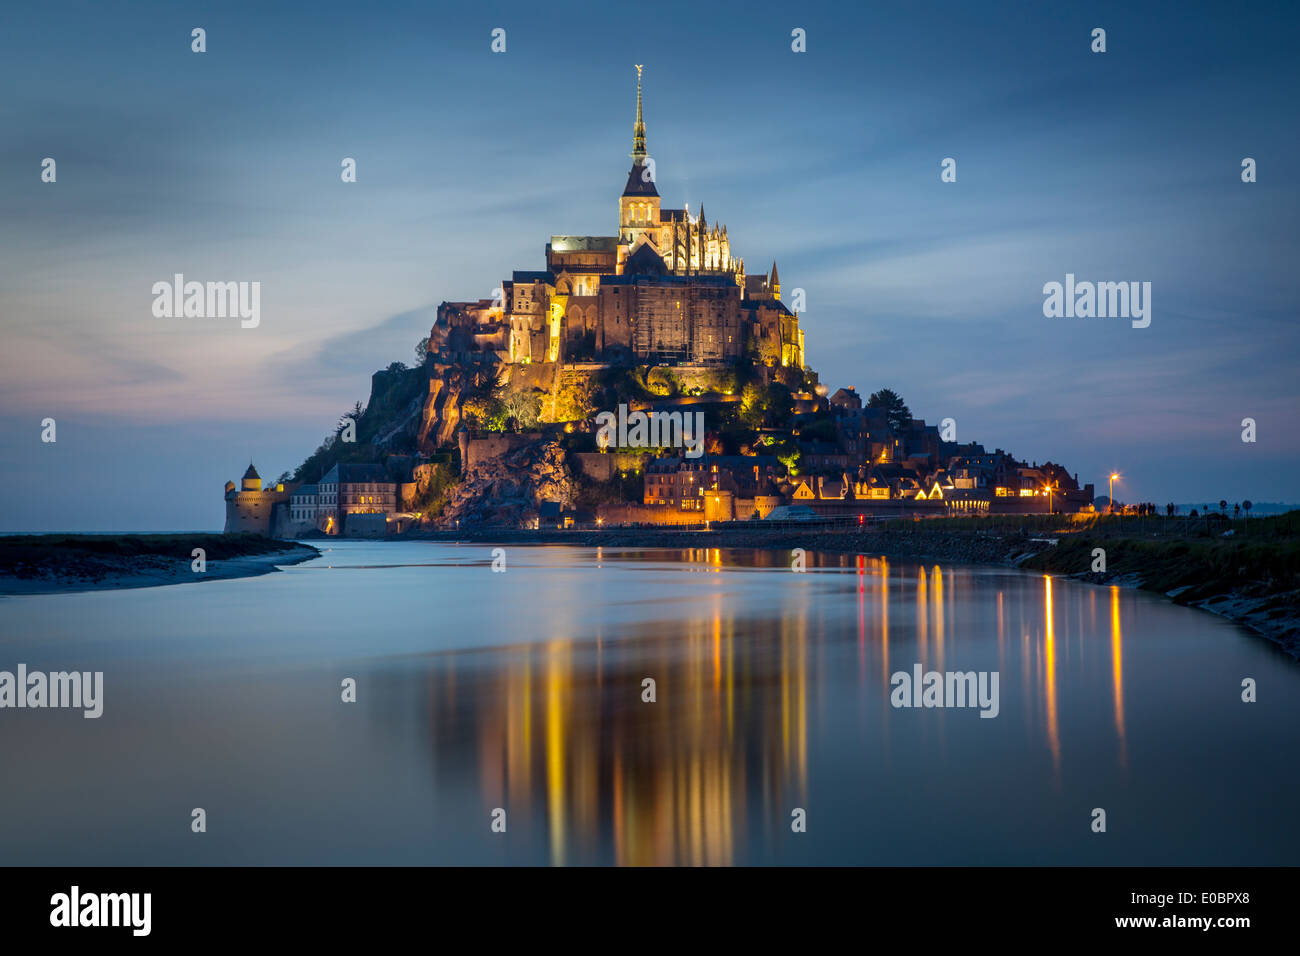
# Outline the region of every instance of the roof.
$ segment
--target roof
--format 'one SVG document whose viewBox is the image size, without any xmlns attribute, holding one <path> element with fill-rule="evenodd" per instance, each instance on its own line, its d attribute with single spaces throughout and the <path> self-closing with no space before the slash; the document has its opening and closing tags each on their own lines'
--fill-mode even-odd
<svg viewBox="0 0 1300 956">
<path fill-rule="evenodd" d="M 677 472 L 686 461 L 696 470 L 705 469 L 713 465 L 731 469 L 748 469 L 756 467 L 763 469 L 776 469 L 781 467 L 778 458 L 770 455 L 705 455 L 691 459 L 684 459 L 680 456 L 668 456 L 651 459 L 646 466 L 647 473 Z"/>
<path fill-rule="evenodd" d="M 548 271 L 514 271 L 512 277 L 514 282 L 533 282 L 537 281 L 548 282 L 553 282 L 554 276 Z"/>
<path fill-rule="evenodd" d="M 558 253 L 580 251 L 597 251 L 616 252 L 619 237 L 595 236 L 552 235 L 551 239 L 551 250 Z"/>
<path fill-rule="evenodd" d="M 818 440 L 813 440 L 811 441 L 800 441 L 799 445 L 804 454 L 819 455 L 843 455 L 847 454 L 835 443 Z"/>
<path fill-rule="evenodd" d="M 782 301 L 777 299 L 757 299 L 749 297 L 749 290 L 747 289 L 741 303 L 743 308 L 752 311 L 756 311 L 760 309 L 770 309 L 793 317 L 794 313 L 790 311 Z"/>
<path fill-rule="evenodd" d="M 306 484 L 298 487 L 293 493 L 295 496 L 318 495 L 318 484 Z"/>
<path fill-rule="evenodd" d="M 811 508 L 804 505 L 780 505 L 773 509 L 764 520 L 775 521 L 788 520 L 786 521 L 817 520 L 820 516 Z"/>
<path fill-rule="evenodd" d="M 627 183 L 623 192 L 622 196 L 634 196 L 659 197 L 651 171 L 646 170 L 642 164 L 634 163 L 628 175 Z"/>
<path fill-rule="evenodd" d="M 624 275 L 664 275 L 668 270 L 666 264 L 660 255 L 647 243 L 642 243 L 624 262 Z"/>
<path fill-rule="evenodd" d="M 389 482 L 383 467 L 377 464 L 337 464 L 320 479 L 320 484 L 369 483 L 378 483 Z"/>
<path fill-rule="evenodd" d="M 260 476 L 250 460 L 250 464 L 243 476 L 243 480 L 255 479 L 260 481 Z"/>
<path fill-rule="evenodd" d="M 837 390 L 829 399 L 831 404 L 840 405 L 845 405 L 857 408 L 861 408 L 862 403 L 860 397 L 852 387 L 848 387 Z"/>
<path fill-rule="evenodd" d="M 733 279 L 727 275 L 696 274 L 686 275 L 671 274 L 655 275 L 639 274 L 627 271 L 627 262 L 631 262 L 637 256 L 635 252 L 625 263 L 625 272 L 620 275 L 602 276 L 601 286 L 645 285 L 644 284 L 660 286 L 673 285 L 686 287 L 691 286 L 710 286 L 722 288 L 737 288 Z"/>
</svg>

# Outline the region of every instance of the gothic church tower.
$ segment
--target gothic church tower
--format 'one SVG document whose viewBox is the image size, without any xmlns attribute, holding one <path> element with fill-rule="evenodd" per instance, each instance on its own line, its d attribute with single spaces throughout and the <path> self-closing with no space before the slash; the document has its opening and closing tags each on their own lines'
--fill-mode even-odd
<svg viewBox="0 0 1300 956">
<path fill-rule="evenodd" d="M 643 237 L 653 245 L 660 225 L 660 197 L 654 182 L 655 169 L 653 160 L 647 158 L 645 130 L 642 107 L 641 65 L 637 65 L 637 105 L 634 129 L 634 146 L 631 155 L 633 162 L 625 188 L 619 200 L 619 240 L 629 246 L 629 252 Z"/>
</svg>

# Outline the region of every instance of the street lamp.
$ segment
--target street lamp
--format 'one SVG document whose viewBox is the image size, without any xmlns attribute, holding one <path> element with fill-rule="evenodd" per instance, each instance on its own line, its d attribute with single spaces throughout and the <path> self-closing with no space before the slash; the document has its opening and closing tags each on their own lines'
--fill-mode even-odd
<svg viewBox="0 0 1300 956">
<path fill-rule="evenodd" d="M 1051 485 L 1045 485 L 1044 488 L 1049 497 L 1049 515 L 1054 513 L 1052 497 L 1053 489 Z"/>
<path fill-rule="evenodd" d="M 1113 514 L 1113 483 L 1121 477 L 1116 473 L 1112 473 L 1109 477 L 1109 493 L 1108 512 Z"/>
</svg>

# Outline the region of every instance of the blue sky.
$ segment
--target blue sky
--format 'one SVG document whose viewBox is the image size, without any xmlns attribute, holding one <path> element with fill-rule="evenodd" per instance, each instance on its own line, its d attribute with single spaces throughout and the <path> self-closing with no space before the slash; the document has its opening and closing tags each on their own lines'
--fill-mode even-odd
<svg viewBox="0 0 1300 956">
<path fill-rule="evenodd" d="M 1121 470 L 1125 500 L 1299 500 L 1296 374 L 1297 136 L 1294 4 L 876 4 L 480 4 L 449 12 L 431 4 L 135 3 L 9 5 L 0 16 L 0 385 L 0 457 L 18 492 L 0 515 L 0 530 L 220 528 L 222 484 L 254 459 L 266 478 L 298 464 L 390 360 L 409 361 L 440 300 L 485 297 L 511 269 L 539 269 L 551 233 L 612 234 L 631 147 L 636 63 L 644 63 L 647 136 L 665 205 L 703 204 L 753 272 L 778 262 L 784 290 L 805 289 L 808 360 L 830 387 L 896 388 L 920 418 L 955 418 L 959 437 L 1066 464 L 1087 482 Z M 262 324 L 154 318 L 151 285 L 173 275 L 262 282 Z M 1069 273 L 1081 279 L 1152 282 L 1152 326 L 1137 330 L 1121 319 L 1045 319 L 1042 286 Z M 40 443 L 41 418 L 58 420 L 58 443 Z M 342 157 L 358 160 L 358 183 L 340 183 Z M 192 27 L 207 29 L 207 53 L 190 52 Z M 40 182 L 40 161 L 56 158 L 58 183 Z M 1107 29 L 1107 53 L 1089 51 L 1092 28 Z M 1258 161 L 1258 183 L 1240 182 L 1244 156 Z M 957 159 L 957 183 L 939 181 L 942 158 Z M 507 52 L 489 52 L 492 28 L 506 28 Z M 792 28 L 807 30 L 807 53 L 790 52 Z M 1240 441 L 1243 417 L 1258 421 L 1257 443 Z"/>
</svg>

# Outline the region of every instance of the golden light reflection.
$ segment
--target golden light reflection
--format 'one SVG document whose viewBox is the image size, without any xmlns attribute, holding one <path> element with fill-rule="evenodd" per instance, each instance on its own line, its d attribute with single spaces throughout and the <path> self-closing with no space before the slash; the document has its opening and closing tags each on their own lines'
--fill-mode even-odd
<svg viewBox="0 0 1300 956">
<path fill-rule="evenodd" d="M 551 642 L 547 649 L 548 666 L 546 680 L 546 753 L 548 821 L 550 826 L 552 864 L 563 865 L 565 861 L 565 760 L 564 742 L 566 717 L 565 698 L 567 685 L 571 682 L 570 657 L 567 642 Z"/>
<path fill-rule="evenodd" d="M 888 561 L 882 557 L 879 562 L 879 571 L 881 579 L 881 627 L 882 667 L 882 678 L 887 687 L 890 673 L 889 664 L 889 608 L 890 604 L 889 587 L 889 575 L 890 571 Z"/>
<path fill-rule="evenodd" d="M 942 671 L 944 667 L 944 633 L 945 613 L 943 597 L 943 580 L 941 568 L 936 564 L 932 569 L 932 603 L 933 609 L 936 658 L 936 669 Z"/>
<path fill-rule="evenodd" d="M 612 862 L 622 865 L 732 865 L 750 804 L 786 808 L 806 806 L 808 777 L 810 601 L 783 617 L 756 625 L 747 619 L 742 633 L 721 595 L 708 614 L 688 624 L 685 633 L 646 632 L 635 638 L 640 648 L 632 655 L 566 639 L 508 649 L 504 663 L 470 698 L 478 709 L 468 712 L 447 692 L 434 694 L 431 720 L 436 732 L 454 737 L 473 754 L 486 807 L 507 806 L 512 841 L 537 840 L 536 850 L 554 865 Z M 642 702 L 642 679 L 648 675 L 656 680 L 656 702 Z"/>
<path fill-rule="evenodd" d="M 1127 765 L 1123 694 L 1122 655 L 1122 639 L 1119 600 L 1119 586 L 1111 586 L 1111 640 L 1115 722 L 1120 746 L 1120 758 L 1122 767 Z"/>
<path fill-rule="evenodd" d="M 608 622 L 599 640 L 573 640 L 557 622 L 540 634 L 544 642 L 491 651 L 498 665 L 472 663 L 475 654 L 454 654 L 444 673 L 427 686 L 438 763 L 469 762 L 485 808 L 507 807 L 510 822 L 510 855 L 557 865 L 725 865 L 752 861 L 748 848 L 760 828 L 785 838 L 790 809 L 818 797 L 809 795 L 813 734 L 843 715 L 835 686 L 852 679 L 851 606 L 842 603 L 844 617 L 825 615 L 824 596 L 802 585 L 779 596 L 779 614 L 737 599 L 738 579 L 761 582 L 747 593 L 762 599 L 768 577 L 761 573 L 731 576 L 687 615 L 664 614 L 654 620 L 617 630 Z M 906 646 L 913 636 L 904 619 L 902 634 L 890 634 L 891 569 L 887 561 L 866 556 L 846 558 L 840 565 L 858 584 L 858 643 L 868 667 L 861 711 L 868 717 L 859 733 L 868 741 L 878 726 L 882 738 L 870 753 L 888 756 L 890 742 L 908 739 L 888 701 L 890 666 L 909 668 L 923 659 L 929 637 L 939 658 L 951 650 L 955 667 L 977 645 L 968 624 L 980 624 L 981 649 L 992 653 L 994 625 L 1005 703 L 1033 738 L 1042 729 L 1059 785 L 1063 760 L 1060 693 L 1072 707 L 1074 681 L 1089 680 L 1096 694 L 1086 699 L 1105 699 L 1104 631 L 1089 631 L 1095 642 L 1077 657 L 1068 652 L 1069 628 L 1087 592 L 1065 583 L 1059 596 L 1052 577 L 1043 576 L 1040 635 L 1038 589 L 1029 575 L 997 589 L 994 603 L 959 570 L 918 568 L 915 597 L 907 593 L 914 564 L 903 567 L 899 595 L 903 618 L 914 607 L 919 658 Z M 1113 715 L 1122 761 L 1126 765 L 1125 707 L 1119 589 L 1110 590 Z M 696 572 L 711 568 L 716 549 L 698 549 Z M 642 679 L 656 680 L 657 702 L 642 702 Z M 1019 658 L 1024 692 L 1012 694 Z M 903 638 L 904 650 L 891 656 L 890 638 Z M 821 768 L 831 782 L 842 768 Z M 879 658 L 872 646 L 879 617 Z M 1047 778 L 1047 766 L 1035 757 L 1038 773 Z M 1013 630 L 1022 636 L 1021 647 L 1011 646 Z M 849 674 L 830 674 L 838 664 L 849 667 Z"/>
<path fill-rule="evenodd" d="M 997 599 L 996 603 L 997 611 L 997 633 L 1000 667 L 1004 654 L 1005 632 L 1005 623 L 1003 601 L 1004 597 L 1003 593 L 1000 589 L 997 594 Z"/>
<path fill-rule="evenodd" d="M 1060 746 L 1057 719 L 1055 656 L 1054 614 L 1051 577 L 1045 575 L 1045 674 L 1047 731 L 1055 769 L 1059 770 L 1060 756 Z"/>
<path fill-rule="evenodd" d="M 927 637 L 928 611 L 926 574 L 923 566 L 918 573 L 916 601 L 917 633 L 919 656 L 923 665 L 928 664 Z"/>
<path fill-rule="evenodd" d="M 859 687 L 865 687 L 867 670 L 866 665 L 867 626 L 866 619 L 866 570 L 867 558 L 861 554 L 855 558 L 857 576 L 858 626 L 858 645 Z"/>
</svg>

